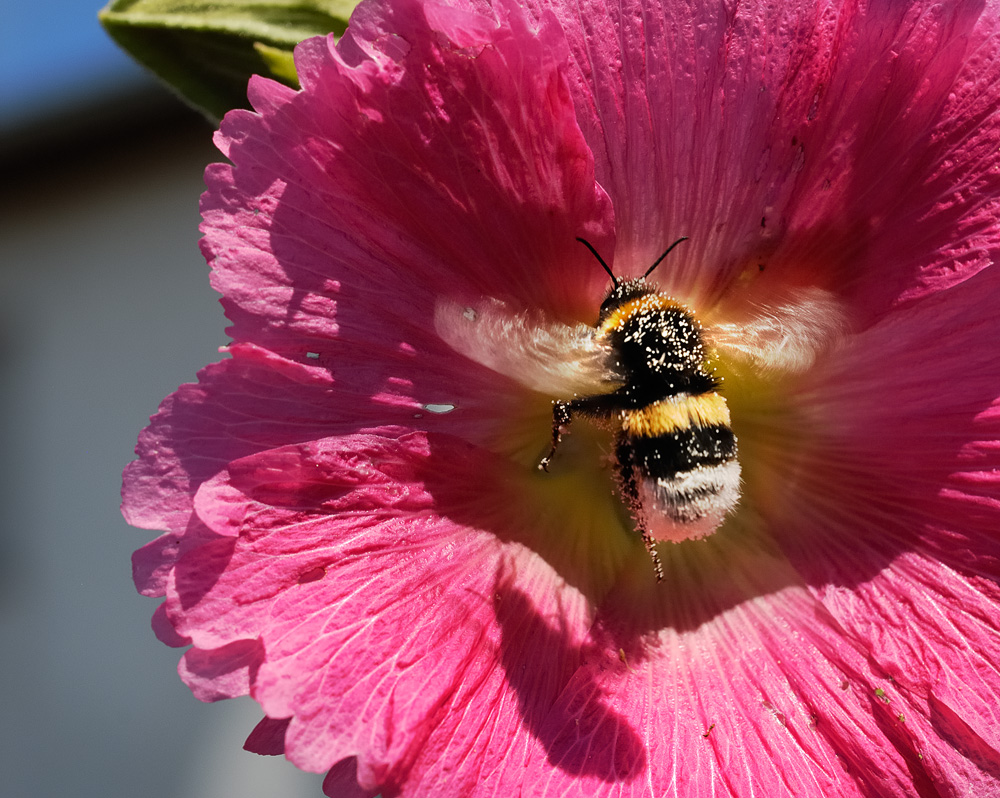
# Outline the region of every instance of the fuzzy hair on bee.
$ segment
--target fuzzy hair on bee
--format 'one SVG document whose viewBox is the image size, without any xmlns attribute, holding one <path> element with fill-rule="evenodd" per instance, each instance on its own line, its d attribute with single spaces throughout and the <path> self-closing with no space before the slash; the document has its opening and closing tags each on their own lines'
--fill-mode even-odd
<svg viewBox="0 0 1000 798">
<path fill-rule="evenodd" d="M 657 290 L 647 279 L 673 249 L 686 238 L 679 238 L 639 278 L 619 279 L 588 241 L 580 239 L 610 276 L 612 284 L 599 309 L 596 324 L 569 326 L 511 310 L 497 300 L 483 300 L 475 308 L 445 301 L 438 304 L 435 323 L 438 334 L 458 352 L 535 390 L 560 398 L 554 400 L 549 449 L 537 465 L 543 472 L 555 467 L 553 459 L 575 416 L 581 416 L 614 426 L 614 457 L 619 491 L 651 558 L 658 581 L 664 577 L 656 546 L 658 541 L 676 542 L 710 536 L 739 502 L 741 468 L 728 405 L 709 362 L 713 352 L 724 351 L 758 371 L 772 369 L 795 371 L 807 368 L 839 322 L 832 299 L 816 291 L 802 293 L 774 306 L 761 307 L 741 325 L 731 324 L 705 329 L 686 305 Z"/>
</svg>

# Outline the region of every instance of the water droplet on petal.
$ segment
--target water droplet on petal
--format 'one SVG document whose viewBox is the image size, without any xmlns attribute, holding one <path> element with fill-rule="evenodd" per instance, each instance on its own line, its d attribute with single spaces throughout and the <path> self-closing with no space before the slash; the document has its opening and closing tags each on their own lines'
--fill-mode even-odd
<svg viewBox="0 0 1000 798">
<path fill-rule="evenodd" d="M 421 406 L 430 413 L 439 414 L 444 414 L 449 413 L 456 409 L 456 405 L 449 403 L 431 403 Z"/>
</svg>

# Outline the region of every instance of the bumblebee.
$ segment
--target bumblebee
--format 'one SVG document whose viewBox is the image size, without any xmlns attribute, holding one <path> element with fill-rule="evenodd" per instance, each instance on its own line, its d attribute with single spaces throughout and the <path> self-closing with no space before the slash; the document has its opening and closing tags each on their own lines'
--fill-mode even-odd
<svg viewBox="0 0 1000 798">
<path fill-rule="evenodd" d="M 574 415 L 618 422 L 615 450 L 619 489 L 636 522 L 636 526 L 653 561 L 658 581 L 663 577 L 655 541 L 700 538 L 713 532 L 739 500 L 740 470 L 728 406 L 718 390 L 719 382 L 707 365 L 707 354 L 701 325 L 684 305 L 657 291 L 646 280 L 672 249 L 687 238 L 676 240 L 639 279 L 619 280 L 594 248 L 585 239 L 577 239 L 591 250 L 613 282 L 601 306 L 593 336 L 609 350 L 608 368 L 622 381 L 620 386 L 610 392 L 554 401 L 551 446 L 538 468 L 546 471 Z"/>
<path fill-rule="evenodd" d="M 435 311 L 435 330 L 446 343 L 472 360 L 535 391 L 553 397 L 574 397 L 553 401 L 551 440 L 537 467 L 546 472 L 575 415 L 614 425 L 616 432 L 614 454 L 619 490 L 651 557 L 658 580 L 663 578 L 655 542 L 701 538 L 714 532 L 739 501 L 741 468 L 728 405 L 709 362 L 714 355 L 723 354 L 734 373 L 767 378 L 805 370 L 846 331 L 846 321 L 836 298 L 821 289 L 801 287 L 780 292 L 771 288 L 760 303 L 748 291 L 722 316 L 732 320 L 703 327 L 688 307 L 654 287 L 647 279 L 682 238 L 672 244 L 639 279 L 618 279 L 591 244 L 582 238 L 613 282 L 599 309 L 596 325 L 565 325 L 535 313 L 515 310 L 497 299 L 481 298 L 470 304 L 449 299 L 439 301 Z"/>
</svg>

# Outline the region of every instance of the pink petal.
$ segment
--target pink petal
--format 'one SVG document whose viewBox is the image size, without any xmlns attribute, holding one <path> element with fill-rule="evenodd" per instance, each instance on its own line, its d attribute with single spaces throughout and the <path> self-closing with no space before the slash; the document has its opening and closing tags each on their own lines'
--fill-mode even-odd
<svg viewBox="0 0 1000 798">
<path fill-rule="evenodd" d="M 148 596 L 165 596 L 167 582 L 171 571 L 179 555 L 181 537 L 168 533 L 157 538 L 134 552 L 132 556 L 133 580 L 139 593 Z"/>
<path fill-rule="evenodd" d="M 910 717 L 910 705 L 886 705 L 875 691 L 888 680 L 868 664 L 864 649 L 849 639 L 774 552 L 753 543 L 751 530 L 743 528 L 721 541 L 714 539 L 679 549 L 658 607 L 651 613 L 634 612 L 638 591 L 628 586 L 609 601 L 607 615 L 599 617 L 597 643 L 555 705 L 540 733 L 545 754 L 536 756 L 524 778 L 528 795 L 760 795 L 804 798 L 826 796 L 909 796 L 929 783 L 908 727 L 893 720 L 900 709 Z"/>
<path fill-rule="evenodd" d="M 359 787 L 357 773 L 357 761 L 353 758 L 347 758 L 337 763 L 327 774 L 323 783 L 323 793 L 331 798 L 373 798 L 379 794 L 379 790 L 367 790 Z"/>
<path fill-rule="evenodd" d="M 179 672 L 182 679 L 191 689 L 195 697 L 202 701 L 209 702 L 246 695 L 250 692 L 250 685 L 264 657 L 264 650 L 258 640 L 240 640 L 225 646 L 211 650 L 192 648 L 187 651 L 180 661 Z"/>
<path fill-rule="evenodd" d="M 338 433 L 395 424 L 412 427 L 422 406 L 415 400 L 390 404 L 384 397 L 370 397 L 375 385 L 366 385 L 362 363 L 344 359 L 343 381 L 331 377 L 330 369 L 304 358 L 302 362 L 289 360 L 249 344 L 229 346 L 230 359 L 203 369 L 199 385 L 185 385 L 167 399 L 139 440 L 139 459 L 127 468 L 124 480 L 124 513 L 131 524 L 141 527 L 167 529 L 180 537 L 194 533 L 189 526 L 193 498 L 200 483 L 219 472 L 231 461 L 261 450 Z M 477 384 L 472 371 L 463 378 L 452 370 L 445 380 L 433 371 L 426 375 L 423 402 L 461 401 L 458 411 L 446 416 L 419 413 L 422 426 L 447 425 L 459 432 L 480 429 L 488 408 L 481 399 L 464 401 Z M 137 553 L 137 577 L 153 591 L 156 583 L 152 573 L 158 566 L 156 558 Z"/>
<path fill-rule="evenodd" d="M 307 770 L 324 770 L 345 756 L 358 756 L 364 784 L 424 779 L 420 764 L 398 770 L 391 763 L 410 760 L 439 733 L 450 737 L 448 755 L 464 759 L 478 742 L 456 710 L 481 693 L 483 706 L 506 707 L 484 729 L 496 744 L 526 737 L 517 715 L 518 702 L 504 695 L 522 689 L 527 707 L 539 689 L 553 696 L 570 670 L 559 662 L 580 656 L 569 642 L 581 627 L 548 628 L 578 614 L 587 606 L 580 595 L 565 588 L 548 568 L 516 543 L 502 544 L 492 535 L 435 515 L 443 510 L 461 517 L 464 502 L 461 485 L 472 473 L 486 480 L 490 461 L 469 448 L 412 436 L 400 440 L 346 439 L 269 452 L 233 463 L 226 478 L 204 484 L 217 498 L 205 505 L 236 508 L 238 495 L 244 496 L 241 517 L 254 534 L 216 540 L 178 561 L 171 599 L 178 629 L 192 636 L 197 646 L 228 647 L 256 634 L 262 637 L 268 660 L 254 680 L 253 694 L 272 718 L 294 716 L 284 741 L 287 756 Z M 496 660 L 505 627 L 520 640 L 519 623 L 537 627 L 538 649 L 520 646 L 512 664 Z M 551 679 L 518 680 L 510 670 L 530 666 L 551 668 Z M 211 669 L 201 668 L 201 690 L 232 690 L 230 680 L 214 686 Z M 540 616 L 540 596 L 558 602 Z M 346 691 L 330 703 L 327 684 Z M 432 475 L 433 498 L 420 487 Z M 432 450 L 437 453 L 431 465 L 421 464 Z M 232 669 L 219 668 L 226 681 Z"/>
<path fill-rule="evenodd" d="M 255 727 L 244 743 L 244 750 L 263 755 L 282 755 L 284 751 L 284 738 L 290 719 L 274 719 L 265 716 Z"/>
<path fill-rule="evenodd" d="M 192 642 L 190 638 L 179 635 L 167 616 L 166 609 L 166 602 L 162 602 L 155 610 L 151 620 L 151 625 L 157 639 L 166 645 L 179 648 L 189 646 Z"/>
<path fill-rule="evenodd" d="M 1000 500 L 1000 450 L 994 443 L 999 432 L 993 347 L 983 344 L 1000 338 L 1000 323 L 994 309 L 1000 278 L 991 269 L 919 303 L 902 308 L 848 341 L 797 388 L 796 406 L 810 408 L 810 417 L 789 421 L 787 429 L 774 431 L 775 453 L 761 479 L 786 486 L 779 500 L 766 508 L 774 535 L 813 593 L 885 677 L 896 701 L 906 700 L 901 710 L 928 778 L 942 789 L 956 783 L 981 784 L 988 793 L 1000 777 L 1000 712 L 1000 635 L 996 630 L 997 576 L 1000 564 Z"/>
<path fill-rule="evenodd" d="M 434 287 L 447 283 L 454 292 L 513 297 L 573 316 L 592 304 L 603 278 L 596 268 L 578 280 L 579 246 L 573 237 L 585 233 L 609 252 L 610 204 L 594 181 L 591 159 L 560 76 L 561 34 L 549 23 L 538 39 L 523 27 L 494 29 L 491 53 L 471 61 L 462 51 L 429 42 L 419 10 L 399 7 L 395 12 L 427 52 L 413 51 L 400 65 L 384 57 L 350 68 L 324 40 L 304 43 L 300 57 L 305 94 L 291 93 L 276 84 L 258 80 L 252 94 L 268 117 L 235 111 L 224 124 L 218 142 L 239 166 L 215 165 L 205 173 L 209 189 L 203 199 L 205 250 L 238 338 L 266 343 L 268 351 L 243 342 L 229 349 L 240 364 L 221 364 L 204 370 L 200 386 L 185 386 L 165 402 L 136 449 L 141 459 L 126 472 L 125 515 L 134 526 L 182 531 L 198 484 L 233 459 L 269 446 L 318 437 L 358 422 L 359 417 L 412 424 L 414 411 L 427 404 L 458 401 L 493 391 L 454 371 L 454 354 L 433 332 Z M 547 109 L 544 121 L 522 112 L 525 105 Z M 471 117 L 482 122 L 454 129 L 458 119 Z M 380 172 L 393 174 L 391 184 L 371 177 Z M 400 220 L 412 218 L 412 231 L 400 230 Z M 455 152 L 438 146 L 454 136 Z M 525 219 L 538 219 L 537 229 L 523 225 Z M 475 413 L 474 400 L 460 404 Z M 395 153 L 409 153 L 401 166 Z M 344 299 L 349 312 L 334 309 Z M 337 154 L 349 146 L 351 158 Z M 370 264 L 362 273 L 353 264 Z"/>
<path fill-rule="evenodd" d="M 446 789 L 465 795 L 488 785 L 509 790 L 517 787 L 518 769 L 501 777 L 496 771 L 498 757 L 523 762 L 535 744 L 531 734 L 578 660 L 581 622 L 586 620 L 586 604 L 528 552 L 516 549 L 499 558 L 481 553 L 482 539 L 453 542 L 448 553 L 456 558 L 433 573 L 413 571 L 412 562 L 388 555 L 338 569 L 338 578 L 321 581 L 308 596 L 284 598 L 275 612 L 279 624 L 268 637 L 269 663 L 260 675 L 256 696 L 268 712 L 294 711 L 286 742 L 289 759 L 307 770 L 322 769 L 350 752 L 358 756 L 360 784 L 417 795 L 435 795 Z M 391 578 L 390 585 L 364 576 L 368 567 L 378 567 Z M 326 700 L 327 685 L 338 688 L 338 702 Z M 540 605 L 543 588 L 553 599 Z M 418 550 L 419 559 L 428 559 L 430 550 Z M 426 540 L 431 530 L 417 529 Z M 496 603 L 481 601 L 485 593 Z"/>
<path fill-rule="evenodd" d="M 554 9 L 570 42 L 573 69 L 569 81 L 584 134 L 595 153 L 597 178 L 614 200 L 621 271 L 649 264 L 667 242 L 682 234 L 692 237 L 660 279 L 666 290 L 711 301 L 741 271 L 764 263 L 769 279 L 830 280 L 869 315 L 899 299 L 912 299 L 970 277 L 991 262 L 985 250 L 997 247 L 995 224 L 1000 173 L 987 167 L 1000 140 L 1000 120 L 995 113 L 995 87 L 1000 77 L 996 8 L 968 1 L 943 5 L 884 3 L 860 7 L 849 4 L 801 2 L 721 4 L 642 1 L 535 3 L 536 14 Z"/>
<path fill-rule="evenodd" d="M 333 337 L 367 347 L 398 348 L 400 337 L 420 349 L 429 330 L 435 292 L 445 284 L 455 293 L 507 298 L 517 305 L 536 304 L 563 318 L 588 313 L 604 279 L 598 269 L 589 269 L 580 280 L 578 235 L 588 235 L 609 252 L 611 209 L 604 192 L 594 183 L 592 157 L 582 137 L 561 71 L 567 48 L 557 25 L 546 19 L 536 34 L 513 13 L 504 27 L 485 19 L 475 28 L 482 41 L 471 44 L 467 15 L 436 8 L 434 21 L 442 30 L 432 32 L 418 3 L 380 7 L 378 24 L 393 33 L 382 36 L 360 12 L 338 50 L 330 40 L 314 39 L 301 44 L 296 57 L 303 93 L 295 94 L 262 79 L 251 84 L 251 98 L 262 114 L 233 113 L 223 123 L 219 142 L 237 167 L 218 166 L 207 173 L 209 189 L 203 200 L 205 251 L 237 336 L 283 352 L 312 340 L 321 354 Z M 448 43 L 451 24 L 458 25 L 459 43 Z"/>
<path fill-rule="evenodd" d="M 196 502 L 213 510 L 221 519 L 223 507 L 255 531 L 237 538 L 227 535 L 206 543 L 178 560 L 168 601 L 179 632 L 193 636 L 197 645 L 212 648 L 246 638 L 257 638 L 271 612 L 271 604 L 280 593 L 316 581 L 326 567 L 337 561 L 339 550 L 360 544 L 354 540 L 359 533 L 394 536 L 387 522 L 411 512 L 425 514 L 432 509 L 431 497 L 424 491 L 415 468 L 428 453 L 425 442 L 416 434 L 401 440 L 371 435 L 360 435 L 273 450 L 235 461 L 220 477 L 204 484 Z M 325 501 L 311 507 L 306 499 L 317 497 L 317 489 L 324 491 Z M 380 499 L 389 502 L 382 512 L 376 512 Z"/>
</svg>

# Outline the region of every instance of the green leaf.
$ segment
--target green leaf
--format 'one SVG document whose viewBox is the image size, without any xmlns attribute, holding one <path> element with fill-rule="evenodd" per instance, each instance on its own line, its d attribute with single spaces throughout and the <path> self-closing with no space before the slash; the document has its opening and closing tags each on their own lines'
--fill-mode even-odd
<svg viewBox="0 0 1000 798">
<path fill-rule="evenodd" d="M 247 107 L 246 88 L 250 74 L 262 74 L 293 86 L 297 84 L 291 53 L 296 43 L 308 37 L 330 33 L 342 34 L 357 0 L 219 0 L 212 2 L 193 0 L 113 0 L 99 14 L 100 22 L 119 45 L 170 85 L 186 100 L 217 120 L 234 107 Z"/>
<path fill-rule="evenodd" d="M 299 84 L 292 52 L 258 42 L 254 42 L 254 48 L 267 65 L 268 70 L 272 76 L 298 89 Z"/>
</svg>

